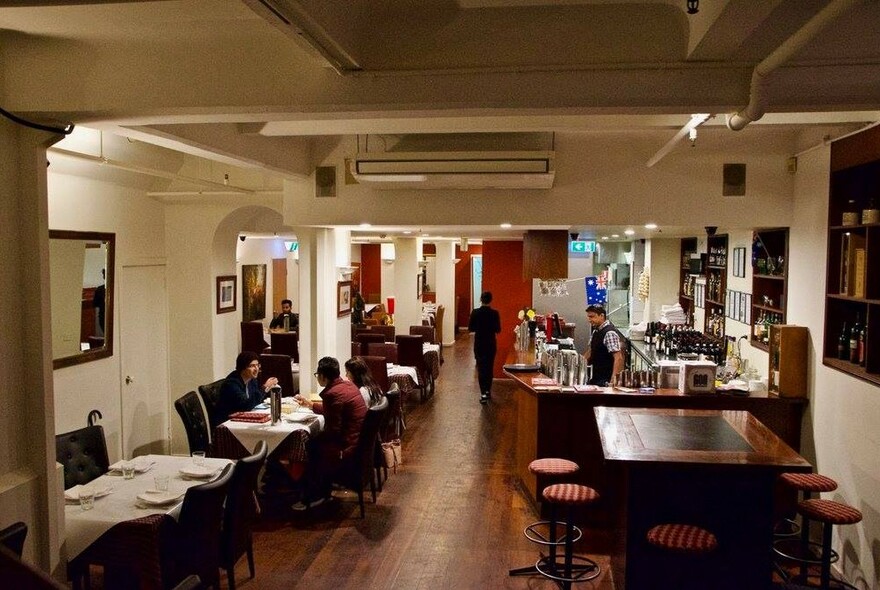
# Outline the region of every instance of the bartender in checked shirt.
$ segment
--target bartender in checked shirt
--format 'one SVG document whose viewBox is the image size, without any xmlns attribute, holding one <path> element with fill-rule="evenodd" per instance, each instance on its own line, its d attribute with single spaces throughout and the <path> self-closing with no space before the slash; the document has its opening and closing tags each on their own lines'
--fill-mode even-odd
<svg viewBox="0 0 880 590">
<path fill-rule="evenodd" d="M 588 320 L 593 330 L 589 347 L 584 354 L 587 363 L 592 364 L 592 376 L 589 383 L 594 385 L 605 386 L 613 382 L 614 377 L 624 369 L 625 364 L 623 338 L 615 326 L 607 319 L 604 307 L 597 305 L 590 305 L 586 310 Z"/>
</svg>

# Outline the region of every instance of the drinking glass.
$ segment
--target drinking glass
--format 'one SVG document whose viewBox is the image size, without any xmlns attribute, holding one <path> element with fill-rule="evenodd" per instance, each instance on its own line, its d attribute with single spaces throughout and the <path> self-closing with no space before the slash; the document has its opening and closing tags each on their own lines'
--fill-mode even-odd
<svg viewBox="0 0 880 590">
<path fill-rule="evenodd" d="M 135 467 L 133 462 L 129 461 L 123 462 L 121 467 L 124 479 L 133 479 L 135 475 Z"/>
<path fill-rule="evenodd" d="M 82 487 L 79 492 L 79 498 L 81 509 L 85 511 L 93 509 L 94 505 L 94 500 L 95 494 L 93 489 L 89 487 Z"/>
<path fill-rule="evenodd" d="M 169 479 L 170 479 L 168 475 L 156 475 L 154 478 L 155 486 L 156 490 L 161 492 L 164 491 L 168 491 L 169 485 Z"/>
<path fill-rule="evenodd" d="M 204 466 L 205 462 L 205 451 L 195 451 L 191 453 L 193 462 L 196 466 Z"/>
</svg>

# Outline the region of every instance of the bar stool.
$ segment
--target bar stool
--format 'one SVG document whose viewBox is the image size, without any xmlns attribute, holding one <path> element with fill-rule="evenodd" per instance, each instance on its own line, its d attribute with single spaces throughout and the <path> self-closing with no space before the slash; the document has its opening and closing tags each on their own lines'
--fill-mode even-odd
<svg viewBox="0 0 880 590">
<path fill-rule="evenodd" d="M 704 555 L 714 552 L 718 546 L 717 538 L 713 533 L 705 529 L 694 525 L 677 523 L 668 523 L 654 526 L 647 532 L 646 539 L 649 544 L 664 551 L 681 556 L 695 557 Z M 706 580 L 698 573 L 694 577 L 694 573 L 700 571 L 691 563 L 674 568 L 680 578 L 686 574 L 691 577 L 690 582 L 678 578 L 669 584 L 661 584 L 657 587 L 679 589 L 688 587 L 701 588 L 709 587 Z"/>
<path fill-rule="evenodd" d="M 557 538 L 555 526 L 551 527 L 551 520 L 539 520 L 525 527 L 523 533 L 531 542 L 549 547 L 549 555 L 545 556 L 541 553 L 541 559 L 550 562 L 555 562 L 555 554 L 557 546 L 564 544 L 564 538 Z M 575 462 L 559 458 L 543 458 L 532 461 L 528 467 L 529 471 L 536 476 L 542 476 L 560 479 L 574 474 L 579 470 L 579 466 Z M 510 576 L 539 574 L 536 564 L 508 570 Z M 582 533 L 579 528 L 575 531 L 577 536 L 576 540 L 580 539 Z M 547 534 L 542 533 L 543 527 L 547 527 Z"/>
<path fill-rule="evenodd" d="M 556 516 L 557 506 L 561 505 L 566 508 L 563 563 L 561 565 L 554 556 L 553 560 L 541 558 L 536 562 L 535 567 L 540 574 L 561 584 L 563 590 L 569 590 L 572 583 L 585 582 L 596 578 L 602 573 L 599 565 L 591 559 L 573 553 L 573 543 L 582 536 L 580 529 L 573 524 L 574 508 L 591 504 L 597 501 L 600 496 L 594 489 L 579 484 L 561 483 L 546 487 L 542 494 L 543 499 L 550 503 L 551 511 L 550 521 L 551 539 L 554 538 L 556 527 L 558 523 Z"/>
<path fill-rule="evenodd" d="M 839 556 L 831 547 L 833 525 L 839 525 L 856 524 L 862 520 L 862 515 L 860 511 L 850 506 L 836 501 L 820 499 L 808 499 L 799 503 L 798 510 L 802 517 L 821 522 L 823 526 L 820 560 L 807 560 L 810 564 L 818 563 L 820 567 L 820 583 L 819 588 L 826 589 L 831 588 L 830 565 L 836 561 Z M 839 587 L 855 589 L 855 587 L 841 580 L 835 579 L 833 580 Z M 815 576 L 806 576 L 803 582 L 807 583 L 807 578 Z"/>
<path fill-rule="evenodd" d="M 809 518 L 803 516 L 799 527 L 800 539 L 797 546 L 792 546 L 792 537 L 798 533 L 798 525 L 790 519 L 785 520 L 793 526 L 792 533 L 777 533 L 773 545 L 774 553 L 783 558 L 800 563 L 800 576 L 806 578 L 809 565 L 820 563 L 814 557 L 811 547 L 822 547 L 819 543 L 811 542 L 809 533 L 810 525 Z M 786 487 L 802 494 L 802 500 L 810 500 L 813 493 L 830 492 L 836 490 L 838 486 L 837 482 L 831 478 L 817 473 L 784 473 L 779 476 L 780 482 Z M 777 564 L 776 570 L 786 581 L 790 576 Z M 836 552 L 832 551 L 830 558 L 830 564 L 835 562 L 840 558 Z M 791 553 L 797 550 L 797 554 Z"/>
</svg>

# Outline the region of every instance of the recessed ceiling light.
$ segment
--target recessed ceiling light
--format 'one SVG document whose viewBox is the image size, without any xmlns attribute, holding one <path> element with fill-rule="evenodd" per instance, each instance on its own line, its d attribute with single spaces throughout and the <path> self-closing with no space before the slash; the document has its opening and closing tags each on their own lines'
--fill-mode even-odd
<svg viewBox="0 0 880 590">
<path fill-rule="evenodd" d="M 509 229 L 513 226 L 509 223 L 501 223 L 500 226 L 503 229 Z"/>
<path fill-rule="evenodd" d="M 620 237 L 619 234 L 612 234 L 611 237 L 614 238 L 618 238 Z"/>
<path fill-rule="evenodd" d="M 368 228 L 372 227 L 370 223 L 364 222 L 359 224 L 359 227 L 364 228 Z"/>
<path fill-rule="evenodd" d="M 651 230 L 657 229 L 657 227 L 658 227 L 656 223 L 649 223 L 644 225 L 645 228 Z"/>
<path fill-rule="evenodd" d="M 409 235 L 413 233 L 411 230 L 406 230 L 402 232 L 404 233 L 402 234 Z"/>
<path fill-rule="evenodd" d="M 634 235 L 634 230 L 630 229 L 628 229 L 623 232 L 628 236 Z"/>
<path fill-rule="evenodd" d="M 606 240 L 609 239 L 608 236 L 602 236 L 601 238 L 602 240 Z"/>
<path fill-rule="evenodd" d="M 430 237 L 430 234 L 428 233 L 424 233 L 423 232 L 422 237 Z"/>
</svg>

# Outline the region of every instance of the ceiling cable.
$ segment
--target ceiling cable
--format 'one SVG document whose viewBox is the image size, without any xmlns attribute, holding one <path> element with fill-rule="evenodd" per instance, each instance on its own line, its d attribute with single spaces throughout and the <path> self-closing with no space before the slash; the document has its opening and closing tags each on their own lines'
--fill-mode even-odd
<svg viewBox="0 0 880 590">
<path fill-rule="evenodd" d="M 52 133 L 56 133 L 65 135 L 69 135 L 74 130 L 74 124 L 72 123 L 67 124 L 64 128 L 50 126 L 26 120 L 11 113 L 0 107 L 0 114 L 12 121 L 18 124 L 31 128 Z"/>
</svg>

